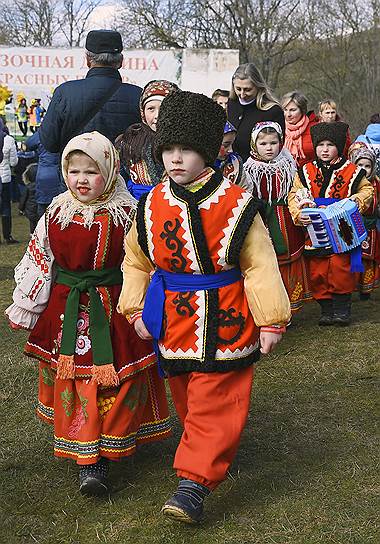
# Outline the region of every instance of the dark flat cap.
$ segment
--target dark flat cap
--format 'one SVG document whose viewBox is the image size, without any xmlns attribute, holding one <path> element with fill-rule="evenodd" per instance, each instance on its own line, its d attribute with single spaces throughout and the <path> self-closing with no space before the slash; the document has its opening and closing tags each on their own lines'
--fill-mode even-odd
<svg viewBox="0 0 380 544">
<path fill-rule="evenodd" d="M 86 40 L 85 48 L 89 51 L 96 54 L 105 53 L 121 53 L 123 49 L 122 39 L 120 33 L 116 31 L 110 30 L 93 30 L 88 33 Z"/>
</svg>

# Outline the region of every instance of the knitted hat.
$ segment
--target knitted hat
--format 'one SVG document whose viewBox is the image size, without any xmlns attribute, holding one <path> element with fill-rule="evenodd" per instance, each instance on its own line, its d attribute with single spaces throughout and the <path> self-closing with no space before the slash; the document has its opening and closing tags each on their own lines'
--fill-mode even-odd
<svg viewBox="0 0 380 544">
<path fill-rule="evenodd" d="M 355 142 L 348 148 L 348 159 L 352 162 L 356 164 L 360 159 L 367 159 L 371 162 L 372 166 L 372 170 L 369 178 L 370 180 L 372 178 L 375 172 L 376 162 L 376 157 L 373 151 L 363 142 Z"/>
<path fill-rule="evenodd" d="M 147 103 L 153 100 L 157 100 L 162 101 L 170 93 L 176 90 L 180 90 L 176 84 L 166 80 L 153 80 L 148 82 L 144 88 L 140 98 L 140 110 L 142 121 L 146 122 L 144 113 L 144 109 Z"/>
<path fill-rule="evenodd" d="M 159 113 L 155 143 L 156 157 L 161 158 L 164 146 L 182 145 L 197 151 L 204 159 L 207 165 L 213 165 L 218 155 L 223 137 L 226 115 L 222 107 L 205 95 L 186 91 L 177 91 L 167 97 L 163 102 Z"/>
<path fill-rule="evenodd" d="M 349 127 L 347 123 L 341 122 L 335 122 L 329 123 L 321 122 L 311 127 L 310 131 L 314 150 L 321 141 L 327 140 L 333 142 L 337 147 L 339 156 L 343 155 L 343 151 L 346 143 L 347 132 Z"/>
</svg>

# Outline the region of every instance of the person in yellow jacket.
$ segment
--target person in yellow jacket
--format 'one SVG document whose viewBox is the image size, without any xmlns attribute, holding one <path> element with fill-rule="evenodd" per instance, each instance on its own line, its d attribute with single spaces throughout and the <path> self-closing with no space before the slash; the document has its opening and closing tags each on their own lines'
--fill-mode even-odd
<svg viewBox="0 0 380 544">
<path fill-rule="evenodd" d="M 156 156 L 162 159 L 168 177 L 140 199 L 136 218 L 125 240 L 124 279 L 118 309 L 134 326 L 139 336 L 144 339 L 153 338 L 162 374 L 168 378 L 176 410 L 184 429 L 174 460 L 174 467 L 180 480 L 176 491 L 161 509 L 164 515 L 186 523 L 197 523 L 202 518 L 204 498 L 224 480 L 236 453 L 248 413 L 255 364 L 261 353 L 269 353 L 280 340 L 290 318 L 290 305 L 280 274 L 275 253 L 267 231 L 258 212 L 258 200 L 239 186 L 232 183 L 213 167 L 220 148 L 225 122 L 225 113 L 218 104 L 201 94 L 177 91 L 165 98 L 160 109 L 155 142 Z"/>
</svg>

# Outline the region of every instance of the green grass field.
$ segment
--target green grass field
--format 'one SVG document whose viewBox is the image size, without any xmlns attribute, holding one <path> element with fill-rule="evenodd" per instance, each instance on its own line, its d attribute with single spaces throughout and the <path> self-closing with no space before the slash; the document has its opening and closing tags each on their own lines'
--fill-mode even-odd
<svg viewBox="0 0 380 544">
<path fill-rule="evenodd" d="M 109 500 L 83 498 L 78 491 L 76 466 L 70 461 L 54 459 L 52 453 L 52 429 L 37 420 L 34 414 L 37 384 L 36 362 L 21 355 L 26 333 L 10 331 L 4 318 L 0 322 L 0 398 L 2 434 L 0 444 L 0 543 L 93 544 L 99 543 L 236 544 L 376 544 L 380 543 L 379 514 L 379 453 L 376 429 L 379 418 L 378 399 L 378 376 L 380 324 L 380 292 L 367 302 L 354 301 L 352 326 L 344 329 L 336 328 L 321 329 L 316 325 L 318 310 L 315 304 L 310 304 L 295 319 L 280 348 L 258 365 L 249 419 L 237 457 L 228 478 L 206 502 L 205 522 L 198 529 L 165 521 L 160 514 L 160 507 L 176 486 L 176 478 L 170 466 L 181 431 L 174 417 L 174 436 L 166 442 L 142 447 L 134 458 L 115 465 L 111 475 L 113 494 Z M 16 246 L 0 245 L 0 298 L 2 310 L 10 303 L 13 286 L 13 268 L 23 253 L 27 239 L 27 219 L 15 216 L 14 236 L 23 242 Z"/>
</svg>

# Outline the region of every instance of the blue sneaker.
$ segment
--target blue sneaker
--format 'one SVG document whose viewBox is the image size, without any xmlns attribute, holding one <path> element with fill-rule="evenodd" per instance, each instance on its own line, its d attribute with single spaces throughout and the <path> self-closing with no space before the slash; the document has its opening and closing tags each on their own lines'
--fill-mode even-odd
<svg viewBox="0 0 380 544">
<path fill-rule="evenodd" d="M 174 520 L 190 524 L 196 524 L 200 522 L 203 514 L 203 502 L 205 498 L 210 492 L 208 488 L 194 481 L 185 479 L 180 481 L 177 490 L 169 500 L 164 505 L 161 510 L 164 515 Z"/>
</svg>

